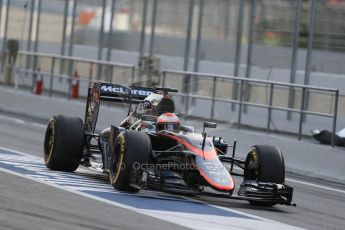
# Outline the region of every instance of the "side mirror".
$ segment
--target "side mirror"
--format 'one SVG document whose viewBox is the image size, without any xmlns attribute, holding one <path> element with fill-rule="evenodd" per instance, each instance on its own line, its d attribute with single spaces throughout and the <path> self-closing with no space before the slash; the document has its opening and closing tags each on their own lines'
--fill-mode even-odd
<svg viewBox="0 0 345 230">
<path fill-rule="evenodd" d="M 205 131 L 206 128 L 216 128 L 217 126 L 217 124 L 213 122 L 203 122 L 203 130 L 202 134 L 203 138 L 202 147 L 202 151 L 204 151 L 206 140 L 207 135 Z"/>
<path fill-rule="evenodd" d="M 217 123 L 211 122 L 204 122 L 203 125 L 204 128 L 216 128 L 217 127 Z"/>
<path fill-rule="evenodd" d="M 168 94 L 169 92 L 176 93 L 178 92 L 178 90 L 174 88 L 159 87 L 155 87 L 154 89 L 158 91 L 159 91 L 163 92 L 163 96 L 169 95 Z"/>
<path fill-rule="evenodd" d="M 203 122 L 203 133 L 202 131 L 203 135 L 205 133 L 205 129 L 208 128 L 216 128 L 217 127 L 217 123 L 211 122 Z"/>
</svg>

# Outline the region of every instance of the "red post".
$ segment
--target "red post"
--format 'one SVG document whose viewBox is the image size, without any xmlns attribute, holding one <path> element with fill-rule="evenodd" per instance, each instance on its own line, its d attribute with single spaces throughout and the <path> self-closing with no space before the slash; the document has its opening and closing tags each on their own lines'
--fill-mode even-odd
<svg viewBox="0 0 345 230">
<path fill-rule="evenodd" d="M 41 72 L 41 68 L 39 67 L 36 73 L 35 85 L 34 90 L 34 94 L 39 95 L 41 95 L 43 88 L 43 77 Z"/>
<path fill-rule="evenodd" d="M 71 98 L 78 98 L 79 96 L 79 76 L 77 71 L 75 71 L 72 78 L 72 85 L 71 94 Z"/>
</svg>

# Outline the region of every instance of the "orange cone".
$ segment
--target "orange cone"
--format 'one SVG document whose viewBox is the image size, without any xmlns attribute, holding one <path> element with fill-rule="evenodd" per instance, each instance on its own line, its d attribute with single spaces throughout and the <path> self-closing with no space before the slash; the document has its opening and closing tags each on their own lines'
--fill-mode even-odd
<svg viewBox="0 0 345 230">
<path fill-rule="evenodd" d="M 71 89 L 71 98 L 78 98 L 79 96 L 79 76 L 77 71 L 75 71 L 72 78 Z"/>
<path fill-rule="evenodd" d="M 43 76 L 41 72 L 41 70 L 39 67 L 36 74 L 35 85 L 34 90 L 34 94 L 39 95 L 43 94 L 42 93 L 43 87 Z"/>
</svg>

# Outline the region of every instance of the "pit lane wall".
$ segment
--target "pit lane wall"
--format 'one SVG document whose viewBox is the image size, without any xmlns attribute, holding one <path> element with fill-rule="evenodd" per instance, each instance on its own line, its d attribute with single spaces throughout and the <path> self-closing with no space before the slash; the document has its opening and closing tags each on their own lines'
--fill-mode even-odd
<svg viewBox="0 0 345 230">
<path fill-rule="evenodd" d="M 240 141 L 238 147 L 239 157 L 244 157 L 250 146 L 256 144 L 275 144 L 279 146 L 284 154 L 287 170 L 291 172 L 295 172 L 308 176 L 326 178 L 337 181 L 345 182 L 345 167 L 343 167 L 345 160 L 345 148 L 341 147 L 333 148 L 309 141 L 298 141 L 294 138 L 286 138 L 281 135 L 268 135 L 262 132 L 243 131 L 231 128 L 227 125 L 210 132 L 211 135 L 222 135 L 230 144 L 234 137 L 238 137 Z M 64 98 L 50 98 L 46 96 L 37 96 L 25 91 L 16 91 L 11 88 L 0 86 L 0 111 L 12 113 L 44 121 L 48 121 L 52 114 L 63 114 L 71 116 L 77 116 L 83 118 L 85 110 L 85 100 L 68 100 Z M 107 127 L 111 124 L 117 124 L 127 115 L 127 107 L 123 106 L 113 107 L 106 105 L 102 105 L 99 116 L 97 127 L 99 130 Z M 185 121 L 186 123 L 195 125 L 200 128 L 200 122 L 195 122 Z M 260 122 L 260 118 L 253 118 L 253 120 Z M 176 101 L 181 100 L 176 97 Z"/>
</svg>

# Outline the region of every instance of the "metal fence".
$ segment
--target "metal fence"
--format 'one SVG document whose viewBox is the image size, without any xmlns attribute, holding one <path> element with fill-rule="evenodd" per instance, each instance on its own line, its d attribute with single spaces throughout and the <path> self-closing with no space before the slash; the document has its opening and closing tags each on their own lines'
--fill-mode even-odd
<svg viewBox="0 0 345 230">
<path fill-rule="evenodd" d="M 2 49 L 2 65 L 6 56 L 6 40 L 11 39 L 21 40 L 21 50 L 91 58 L 103 61 L 119 61 L 112 51 L 120 49 L 139 52 L 139 57 L 135 60 L 128 58 L 124 62 L 137 65 L 143 56 L 167 55 L 181 57 L 181 64 L 172 64 L 172 60 L 161 61 L 161 65 L 170 69 L 199 72 L 205 72 L 305 84 L 309 86 L 315 72 L 325 72 L 335 74 L 344 74 L 345 28 L 343 24 L 345 15 L 345 3 L 341 1 L 312 0 L 306 1 L 262 0 L 124 0 L 78 1 L 74 0 L 4 0 L 0 2 Z M 199 63 L 203 61 L 223 63 L 224 68 L 213 68 Z M 295 93 L 292 89 L 289 93 L 289 107 L 294 108 Z M 236 99 L 237 87 L 235 83 L 232 98 Z M 25 68 L 32 68 L 32 63 L 28 61 Z M 60 67 L 61 74 L 65 67 L 63 62 Z M 97 75 L 101 76 L 101 69 L 97 67 Z"/>
<path fill-rule="evenodd" d="M 299 114 L 297 135 L 298 133 L 298 139 L 301 139 L 304 120 L 306 115 L 320 116 L 330 118 L 332 121 L 331 129 L 333 133 L 332 147 L 334 144 L 334 137 L 337 121 L 337 116 L 339 96 L 339 90 L 330 88 L 320 87 L 270 81 L 230 76 L 198 73 L 194 72 L 176 71 L 164 70 L 161 84 L 164 86 L 174 87 L 182 91 L 184 87 L 186 92 L 177 94 L 184 98 L 182 102 L 184 108 L 181 108 L 181 112 L 186 115 L 193 115 L 189 110 L 194 107 L 200 108 L 194 115 L 199 116 L 209 112 L 209 118 L 215 119 L 216 103 L 222 103 L 218 106 L 222 108 L 223 116 L 229 120 L 231 116 L 230 109 L 230 104 L 238 105 L 237 120 L 235 123 L 239 129 L 242 124 L 243 107 L 246 106 L 253 108 L 262 108 L 267 110 L 266 131 L 270 134 L 272 121 L 272 112 L 277 111 L 281 111 L 295 113 Z M 290 89 L 294 90 L 298 96 L 297 99 L 298 108 L 289 108 L 288 103 L 287 96 Z M 193 85 L 188 83 L 187 88 L 183 83 L 186 77 L 190 83 L 193 78 L 197 78 L 199 86 L 197 92 L 192 90 Z M 238 99 L 232 100 L 232 94 L 230 90 L 235 82 L 239 83 Z M 249 100 L 245 101 L 246 90 L 251 90 L 253 95 Z M 224 113 L 224 108 L 228 107 L 228 112 Z M 244 86 L 251 85 L 250 89 Z M 197 103 L 196 99 L 202 99 Z M 261 112 L 256 114 L 262 116 Z M 323 106 L 327 104 L 331 107 Z M 255 114 L 253 119 L 257 119 Z M 207 104 L 206 100 L 211 102 Z M 308 108 L 305 104 L 309 104 Z"/>
<path fill-rule="evenodd" d="M 21 86 L 30 88 L 32 92 L 34 91 L 35 81 L 38 75 L 43 76 L 45 82 L 44 86 L 50 97 L 54 93 L 63 93 L 69 96 L 71 95 L 71 86 L 73 78 L 77 78 L 76 80 L 81 81 L 81 91 L 85 97 L 87 90 L 88 82 L 98 80 L 111 82 L 115 82 L 128 85 L 132 84 L 136 84 L 137 75 L 135 66 L 118 63 L 81 58 L 50 54 L 20 51 L 19 54 L 18 61 L 16 65 L 16 75 L 12 82 L 15 86 L 17 88 Z M 31 60 L 35 60 L 35 67 L 27 69 L 26 62 Z M 61 72 L 61 66 L 65 66 L 70 66 Z M 97 73 L 100 68 L 100 75 Z"/>
<path fill-rule="evenodd" d="M 243 122 L 243 109 L 246 105 L 254 115 L 253 119 L 257 120 L 257 115 L 266 118 L 266 132 L 271 133 L 273 123 L 272 114 L 278 111 L 295 113 L 299 114 L 298 129 L 292 132 L 297 133 L 300 140 L 306 115 L 328 118 L 332 120 L 331 130 L 334 136 L 336 127 L 339 96 L 339 90 L 335 89 L 262 80 L 230 76 L 181 71 L 163 70 L 159 85 L 177 88 L 180 93 L 174 94 L 178 101 L 177 111 L 181 114 L 203 118 L 230 121 L 231 117 L 237 116 L 237 120 L 232 122 L 239 128 L 244 124 L 248 125 L 248 121 Z M 128 85 L 142 85 L 142 81 L 138 82 L 138 69 L 134 66 L 110 62 L 40 53 L 20 52 L 16 70 L 16 76 L 13 80 L 15 87 L 28 87 L 34 89 L 34 81 L 39 75 L 43 76 L 44 82 L 43 87 L 49 96 L 56 94 L 66 97 L 71 97 L 71 84 L 77 72 L 80 83 L 81 96 L 86 96 L 89 81 L 99 80 Z M 296 107 L 289 109 L 287 96 L 291 88 L 296 92 Z M 74 74 L 60 73 L 59 68 L 63 61 L 72 67 Z M 27 70 L 25 66 L 26 60 L 36 60 L 37 68 Z M 235 82 L 239 85 L 237 99 L 233 100 L 231 90 Z M 239 106 L 237 112 L 231 113 L 231 105 Z M 96 66 L 100 66 L 102 77 L 97 76 Z M 251 96 L 245 101 L 246 90 L 251 90 Z M 255 108 L 265 109 L 267 114 L 261 111 L 256 111 Z M 198 86 L 196 91 L 194 86 L 196 81 Z M 229 109 L 225 113 L 225 108 Z M 332 145 L 334 146 L 334 139 Z"/>
</svg>

